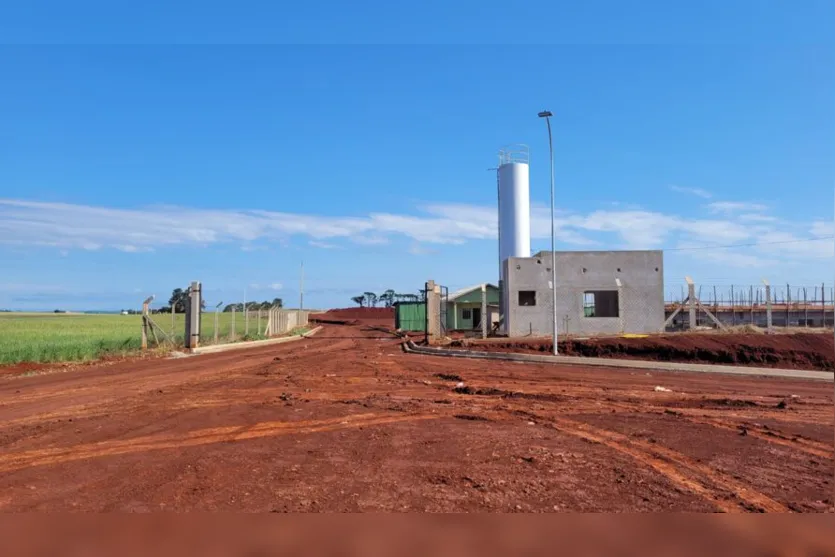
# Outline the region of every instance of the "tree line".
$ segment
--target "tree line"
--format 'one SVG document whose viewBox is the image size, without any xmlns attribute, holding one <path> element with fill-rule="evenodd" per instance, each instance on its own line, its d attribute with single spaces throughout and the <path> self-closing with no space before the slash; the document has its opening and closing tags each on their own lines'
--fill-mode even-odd
<svg viewBox="0 0 835 557">
<path fill-rule="evenodd" d="M 378 307 L 378 304 L 382 304 L 382 307 L 391 308 L 396 302 L 416 302 L 425 300 L 425 292 L 421 289 L 418 294 L 404 293 L 398 293 L 391 289 L 389 289 L 378 295 L 373 292 L 366 292 L 350 299 L 361 307 Z"/>
<path fill-rule="evenodd" d="M 255 301 L 246 303 L 246 308 L 249 310 L 264 310 L 283 307 L 283 300 L 280 298 L 274 298 L 272 302 L 268 301 L 259 302 Z M 225 306 L 224 305 L 223 312 L 229 312 L 234 311 L 239 312 L 244 311 L 244 303 L 232 303 Z"/>
<path fill-rule="evenodd" d="M 188 302 L 189 295 L 188 291 L 181 288 L 177 288 L 173 290 L 167 306 L 153 309 L 150 313 L 161 313 L 170 314 L 173 308 L 176 313 L 185 313 Z M 271 301 L 265 301 L 261 302 L 255 301 L 247 302 L 246 306 L 248 310 L 263 310 L 283 307 L 283 300 L 280 298 L 275 298 Z M 244 303 L 231 303 L 224 306 L 222 310 L 224 312 L 236 311 L 240 312 L 244 310 Z M 206 302 L 204 298 L 201 302 L 201 311 L 206 311 Z M 128 314 L 141 313 L 135 310 L 127 310 Z"/>
</svg>

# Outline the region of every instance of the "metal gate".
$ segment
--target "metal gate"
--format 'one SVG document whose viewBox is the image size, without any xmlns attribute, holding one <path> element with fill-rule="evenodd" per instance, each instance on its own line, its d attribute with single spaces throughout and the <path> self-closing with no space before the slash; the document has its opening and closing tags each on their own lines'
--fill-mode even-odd
<svg viewBox="0 0 835 557">
<path fill-rule="evenodd" d="M 447 317 L 448 299 L 449 295 L 447 286 L 440 286 L 440 291 L 439 328 L 441 332 L 441 336 L 448 336 L 448 321 Z"/>
<path fill-rule="evenodd" d="M 447 287 L 434 283 L 434 281 L 428 281 L 425 286 L 423 293 L 424 315 L 425 322 L 424 331 L 427 343 L 431 336 L 445 337 L 448 333 L 447 318 L 448 297 L 449 296 Z"/>
</svg>

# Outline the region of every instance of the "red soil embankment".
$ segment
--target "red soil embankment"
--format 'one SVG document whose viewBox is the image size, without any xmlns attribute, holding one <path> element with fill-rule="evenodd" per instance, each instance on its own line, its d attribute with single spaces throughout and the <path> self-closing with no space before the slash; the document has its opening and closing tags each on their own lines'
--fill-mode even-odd
<svg viewBox="0 0 835 557">
<path fill-rule="evenodd" d="M 329 310 L 325 313 L 313 314 L 310 315 L 310 320 L 321 323 L 344 324 L 360 324 L 374 326 L 394 327 L 394 308 L 363 308 L 355 307 L 353 308 L 338 308 Z"/>
<path fill-rule="evenodd" d="M 758 334 L 682 334 L 656 335 L 643 338 L 607 338 L 560 341 L 560 351 L 562 355 L 607 358 L 621 358 L 645 360 L 737 365 L 780 368 L 835 371 L 835 342 L 831 333 L 805 333 L 768 335 Z M 453 341 L 452 347 L 469 347 L 474 350 L 523 353 L 550 352 L 552 347 L 550 339 L 510 339 L 479 341 Z"/>
</svg>

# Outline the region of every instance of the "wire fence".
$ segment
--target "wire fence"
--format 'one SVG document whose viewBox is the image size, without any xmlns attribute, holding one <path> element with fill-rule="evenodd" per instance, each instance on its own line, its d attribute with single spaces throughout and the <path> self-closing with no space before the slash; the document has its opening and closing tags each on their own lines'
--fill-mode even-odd
<svg viewBox="0 0 835 557">
<path fill-rule="evenodd" d="M 827 328 L 835 326 L 835 286 L 822 284 L 800 286 L 787 284 L 783 285 L 694 285 L 693 289 L 698 309 L 693 327 L 717 327 L 717 321 L 724 326 L 752 325 L 758 327 L 798 327 Z M 681 306 L 682 310 L 667 326 L 673 330 L 690 328 L 689 286 L 685 284 L 676 289 L 667 289 L 665 297 L 665 312 L 668 317 Z M 707 312 L 715 316 L 714 320 Z"/>
<path fill-rule="evenodd" d="M 280 308 L 238 310 L 234 308 L 229 311 L 201 311 L 200 330 L 200 341 L 201 345 L 214 344 L 222 344 L 242 341 L 257 340 L 288 333 L 302 333 L 307 331 L 309 312 L 297 310 L 284 310 Z M 167 335 L 172 343 L 179 346 L 185 343 L 185 313 L 153 313 L 153 307 L 151 317 L 156 325 Z"/>
</svg>

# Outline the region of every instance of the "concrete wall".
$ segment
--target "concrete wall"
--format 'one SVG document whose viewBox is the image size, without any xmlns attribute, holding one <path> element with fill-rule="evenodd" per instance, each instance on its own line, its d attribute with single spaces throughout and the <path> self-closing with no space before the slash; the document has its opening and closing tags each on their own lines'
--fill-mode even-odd
<svg viewBox="0 0 835 557">
<path fill-rule="evenodd" d="M 662 330 L 665 318 L 663 294 L 663 253 L 659 251 L 589 251 L 583 252 L 557 252 L 557 314 L 559 334 L 606 334 L 658 332 Z M 505 311 L 506 331 L 510 336 L 549 335 L 552 329 L 551 252 L 541 252 L 532 258 L 509 258 L 504 262 L 507 282 L 503 297 Z M 585 317 L 584 312 L 584 292 L 597 290 L 618 291 L 616 279 L 620 279 L 622 285 L 618 297 L 619 317 Z M 519 291 L 535 291 L 536 306 L 519 306 Z"/>
</svg>

